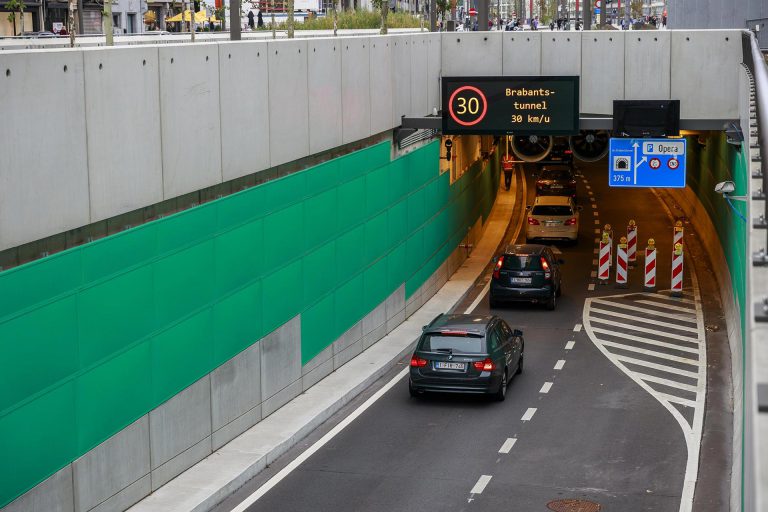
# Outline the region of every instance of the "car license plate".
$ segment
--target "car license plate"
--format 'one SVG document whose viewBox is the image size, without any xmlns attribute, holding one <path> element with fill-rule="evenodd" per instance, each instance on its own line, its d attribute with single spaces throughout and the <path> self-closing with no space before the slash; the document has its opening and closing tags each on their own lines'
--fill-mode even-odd
<svg viewBox="0 0 768 512">
<path fill-rule="evenodd" d="M 556 226 L 561 224 L 561 221 L 545 221 L 545 225 L 550 226 Z"/>
<path fill-rule="evenodd" d="M 526 284 L 530 284 L 531 282 L 531 278 L 529 277 L 512 277 L 511 280 L 512 283 Z"/>
<path fill-rule="evenodd" d="M 439 362 L 435 362 L 435 369 L 439 369 L 465 370 L 465 364 L 456 362 L 443 362 L 437 361 Z"/>
<path fill-rule="evenodd" d="M 563 187 L 563 186 L 558 184 L 555 184 L 551 185 L 551 188 L 556 189 L 562 189 Z"/>
</svg>

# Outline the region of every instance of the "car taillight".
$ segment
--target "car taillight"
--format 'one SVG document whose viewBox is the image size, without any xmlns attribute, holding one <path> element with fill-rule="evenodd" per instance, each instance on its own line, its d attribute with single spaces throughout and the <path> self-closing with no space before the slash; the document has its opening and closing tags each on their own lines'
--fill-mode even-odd
<svg viewBox="0 0 768 512">
<path fill-rule="evenodd" d="M 540 225 L 540 222 L 536 219 L 532 217 L 528 217 L 527 221 L 529 225 Z"/>
<path fill-rule="evenodd" d="M 483 371 L 492 371 L 496 369 L 496 366 L 490 358 L 487 358 L 483 361 L 475 361 L 473 364 L 474 368 Z"/>
<path fill-rule="evenodd" d="M 576 181 L 577 180 L 573 179 L 569 181 L 569 184 L 574 185 L 576 185 Z"/>
<path fill-rule="evenodd" d="M 504 259 L 503 255 L 498 258 L 496 265 L 493 272 L 493 278 L 499 279 L 500 275 L 500 270 L 502 267 Z"/>
<path fill-rule="evenodd" d="M 541 257 L 541 264 L 544 271 L 544 276 L 547 280 L 551 278 L 551 273 L 550 268 L 548 263 L 544 257 Z"/>
<path fill-rule="evenodd" d="M 569 155 L 573 153 L 572 152 L 571 150 L 565 150 L 564 153 Z"/>
<path fill-rule="evenodd" d="M 570 226 L 571 225 L 576 225 L 577 221 L 578 220 L 574 217 L 569 219 L 564 222 L 564 225 Z"/>
<path fill-rule="evenodd" d="M 425 367 L 427 364 L 427 360 L 422 358 L 420 358 L 415 355 L 413 355 L 410 362 L 410 366 L 413 367 Z"/>
</svg>

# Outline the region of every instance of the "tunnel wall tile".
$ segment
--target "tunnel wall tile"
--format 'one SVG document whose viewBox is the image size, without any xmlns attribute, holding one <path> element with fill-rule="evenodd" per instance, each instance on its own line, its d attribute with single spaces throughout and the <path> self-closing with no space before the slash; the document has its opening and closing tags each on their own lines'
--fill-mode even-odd
<svg viewBox="0 0 768 512">
<path fill-rule="evenodd" d="M 343 140 L 345 144 L 364 137 L 368 137 L 371 133 L 371 110 L 370 61 L 371 39 L 367 37 L 358 37 L 339 43 L 341 50 L 341 91 L 343 99 L 342 110 Z"/>
<path fill-rule="evenodd" d="M 327 38 L 317 38 L 308 42 L 308 67 L 309 101 L 308 105 L 309 113 L 309 152 L 314 153 L 324 151 L 341 145 L 343 125 L 342 116 L 342 43 L 339 39 Z"/>
</svg>

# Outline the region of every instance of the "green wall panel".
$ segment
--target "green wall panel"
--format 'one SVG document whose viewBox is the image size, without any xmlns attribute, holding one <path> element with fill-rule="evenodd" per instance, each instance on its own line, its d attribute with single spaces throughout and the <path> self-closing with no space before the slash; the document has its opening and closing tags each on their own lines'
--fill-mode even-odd
<svg viewBox="0 0 768 512">
<path fill-rule="evenodd" d="M 298 314 L 302 320 L 302 364 L 307 363 L 404 283 L 409 296 L 445 260 L 480 214 L 491 209 L 499 174 L 476 164 L 453 185 L 438 169 L 439 142 L 433 142 L 391 161 L 391 144 L 382 143 L 293 174 L 17 268 L 0 273 L 0 444 L 4 458 L 0 459 L 0 507 L 248 347 Z"/>
</svg>

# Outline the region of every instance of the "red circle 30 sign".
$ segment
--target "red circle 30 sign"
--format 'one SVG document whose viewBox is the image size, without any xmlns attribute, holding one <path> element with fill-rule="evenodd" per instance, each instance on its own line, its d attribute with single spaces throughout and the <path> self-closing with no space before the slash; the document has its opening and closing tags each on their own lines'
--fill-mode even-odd
<svg viewBox="0 0 768 512">
<path fill-rule="evenodd" d="M 488 104 L 487 98 L 479 88 L 469 85 L 465 85 L 455 90 L 451 96 L 449 102 L 449 113 L 452 119 L 457 123 L 463 126 L 472 126 L 480 122 L 485 116 L 487 112 Z"/>
</svg>

